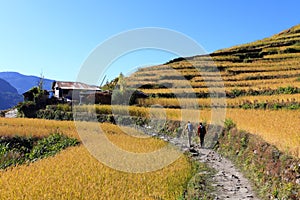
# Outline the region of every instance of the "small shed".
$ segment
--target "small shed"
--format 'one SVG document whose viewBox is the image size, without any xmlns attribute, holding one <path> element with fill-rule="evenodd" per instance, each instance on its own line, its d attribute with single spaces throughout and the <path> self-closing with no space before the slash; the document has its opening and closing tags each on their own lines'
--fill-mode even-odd
<svg viewBox="0 0 300 200">
<path fill-rule="evenodd" d="M 52 88 L 54 96 L 55 97 L 59 99 L 75 100 L 80 101 L 82 97 L 83 94 L 87 94 L 96 93 L 97 91 L 101 91 L 101 89 L 99 87 L 90 85 L 84 83 L 78 82 L 74 82 L 58 81 L 54 81 L 52 84 Z"/>
</svg>

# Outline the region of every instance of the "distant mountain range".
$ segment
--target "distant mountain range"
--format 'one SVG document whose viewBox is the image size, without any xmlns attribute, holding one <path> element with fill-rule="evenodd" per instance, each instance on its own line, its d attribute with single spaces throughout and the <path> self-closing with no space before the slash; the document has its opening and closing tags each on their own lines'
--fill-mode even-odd
<svg viewBox="0 0 300 200">
<path fill-rule="evenodd" d="M 6 81 L 11 84 L 14 88 L 16 88 L 19 94 L 22 94 L 38 84 L 40 77 L 34 76 L 29 76 L 21 74 L 17 72 L 0 72 L 0 78 Z M 47 79 L 43 79 L 44 83 L 43 88 L 46 90 L 51 90 L 51 85 L 54 80 Z"/>
<path fill-rule="evenodd" d="M 0 72 L 0 110 L 3 110 L 8 109 L 17 105 L 18 103 L 23 101 L 23 97 L 22 94 L 30 89 L 35 86 L 37 86 L 39 81 L 40 81 L 40 77 L 34 76 L 29 76 L 21 74 L 17 72 Z M 54 80 L 46 79 L 44 79 L 43 82 L 44 83 L 43 88 L 46 90 L 51 90 L 51 85 Z"/>
<path fill-rule="evenodd" d="M 18 94 L 17 89 L 12 86 L 11 84 L 6 81 L 2 79 L 0 79 L 0 110 L 4 110 L 13 107 L 23 100 L 23 99 L 22 95 Z"/>
</svg>

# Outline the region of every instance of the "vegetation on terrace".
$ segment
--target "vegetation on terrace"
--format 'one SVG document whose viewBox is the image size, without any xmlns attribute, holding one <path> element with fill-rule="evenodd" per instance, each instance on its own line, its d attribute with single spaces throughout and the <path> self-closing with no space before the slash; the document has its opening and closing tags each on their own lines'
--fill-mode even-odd
<svg viewBox="0 0 300 200">
<path fill-rule="evenodd" d="M 19 165 L 4 170 L 0 170 L 0 187 L 1 199 L 109 199 L 177 199 L 183 195 L 189 181 L 199 168 L 183 155 L 173 163 L 160 170 L 144 173 L 127 173 L 116 170 L 106 166 L 94 158 L 82 144 L 77 146 L 68 148 L 55 156 L 42 159 L 27 165 Z M 7 137 L 28 137 L 29 135 L 33 137 L 46 137 L 47 144 L 51 143 L 51 130 L 59 130 L 62 135 L 69 136 L 74 136 L 79 139 L 74 122 L 66 121 L 55 121 L 36 119 L 10 119 L 0 118 L 0 135 Z M 111 124 L 104 123 L 99 125 L 114 144 L 128 151 L 142 153 L 152 151 L 166 144 L 165 142 L 154 138 L 146 138 L 142 140 L 123 133 L 119 127 Z M 86 127 L 92 122 L 82 122 Z"/>
<path fill-rule="evenodd" d="M 205 116 L 209 108 L 226 107 L 227 117 L 232 118 L 237 123 L 238 127 L 260 136 L 267 141 L 279 147 L 283 151 L 287 151 L 296 156 L 300 156 L 299 145 L 300 141 L 299 124 L 292 123 L 298 120 L 297 113 L 300 107 L 300 101 L 299 97 L 300 91 L 300 24 L 275 35 L 261 40 L 224 49 L 219 50 L 208 55 L 202 55 L 184 58 L 177 58 L 164 64 L 140 69 L 125 80 L 128 86 L 137 87 L 150 96 L 150 99 L 142 99 L 138 100 L 140 106 L 150 107 L 154 105 L 160 105 L 167 108 L 166 112 L 168 116 L 179 117 L 175 113 L 179 112 L 187 105 L 195 101 L 199 104 L 192 109 L 201 109 L 201 116 Z M 226 97 L 226 104 L 215 104 L 216 100 Z M 293 138 L 298 141 L 295 143 L 289 138 Z M 209 117 L 204 117 L 208 121 Z M 288 139 L 290 142 L 285 143 Z"/>
<path fill-rule="evenodd" d="M 225 86 L 225 91 L 231 91 L 233 87 L 238 90 L 247 90 L 254 89 L 258 90 L 259 95 L 264 95 L 266 88 L 277 89 L 281 87 L 289 87 L 299 88 L 300 84 L 299 80 L 300 74 L 300 33 L 299 35 L 300 24 L 288 30 L 282 32 L 271 37 L 262 40 L 217 51 L 208 55 L 204 55 L 185 58 L 177 58 L 165 64 L 141 69 L 131 75 L 127 80 L 127 85 L 134 87 L 138 87 L 148 94 L 154 94 L 161 93 L 158 97 L 175 97 L 170 95 L 171 91 L 166 89 L 162 90 L 162 86 L 179 90 L 181 87 L 185 89 L 186 85 L 185 80 L 189 81 L 190 86 L 196 89 L 196 93 L 204 90 L 209 87 L 212 88 Z M 217 78 L 221 75 L 221 79 Z"/>
<path fill-rule="evenodd" d="M 260 137 L 244 131 L 240 131 L 236 129 L 236 126 L 232 120 L 228 119 L 225 122 L 225 129 L 220 138 L 218 144 L 215 148 L 222 154 L 227 157 L 231 158 L 235 163 L 252 182 L 253 182 L 257 192 L 262 199 L 288 199 L 295 200 L 300 198 L 300 187 L 299 183 L 300 179 L 300 158 L 296 159 L 284 152 L 279 151 L 275 146 L 266 142 Z"/>
</svg>

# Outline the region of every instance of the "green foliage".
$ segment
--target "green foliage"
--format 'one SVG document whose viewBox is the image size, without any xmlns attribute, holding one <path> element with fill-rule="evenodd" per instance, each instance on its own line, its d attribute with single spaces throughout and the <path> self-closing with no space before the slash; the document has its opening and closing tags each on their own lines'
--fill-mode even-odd
<svg viewBox="0 0 300 200">
<path fill-rule="evenodd" d="M 186 190 L 183 195 L 178 199 L 181 200 L 194 200 L 201 199 L 212 200 L 216 198 L 212 193 L 214 191 L 214 187 L 212 186 L 213 182 L 212 181 L 212 177 L 216 172 L 214 169 L 210 168 L 204 163 L 196 163 L 195 161 L 191 161 L 192 163 L 193 175 L 195 175 L 188 180 L 190 181 L 186 183 Z"/>
<path fill-rule="evenodd" d="M 0 141 L 0 169 L 4 169 L 10 166 L 13 166 L 18 164 L 22 164 L 26 162 L 35 161 L 35 160 L 54 155 L 58 152 L 70 146 L 78 145 L 76 144 L 80 143 L 75 139 L 67 137 L 58 133 L 56 133 L 44 138 L 35 138 L 29 137 L 31 138 L 20 137 L 16 136 L 11 138 L 7 137 L 2 137 Z"/>
<path fill-rule="evenodd" d="M 23 117 L 34 118 L 36 117 L 36 103 L 32 101 L 28 101 L 24 102 L 20 102 L 16 107 L 17 107 L 19 117 Z"/>
<path fill-rule="evenodd" d="M 68 104 L 58 104 L 56 107 L 56 109 L 64 112 L 71 112 L 72 111 L 72 107 Z"/>
<path fill-rule="evenodd" d="M 283 49 L 283 53 L 296 53 L 300 52 L 300 48 L 297 46 L 291 46 L 293 47 L 289 47 L 284 50 Z"/>
<path fill-rule="evenodd" d="M 117 78 L 114 79 L 110 82 L 106 82 L 106 84 L 100 88 L 103 90 L 114 90 L 119 80 L 118 76 Z"/>
<path fill-rule="evenodd" d="M 237 89 L 234 89 L 230 92 L 232 92 L 233 96 L 238 97 L 238 96 L 242 96 L 243 93 L 245 93 L 241 90 Z"/>
<path fill-rule="evenodd" d="M 299 93 L 299 89 L 295 87 L 289 86 L 285 87 L 279 87 L 277 91 L 278 91 L 278 94 L 292 94 Z"/>
<path fill-rule="evenodd" d="M 225 129 L 228 130 L 229 130 L 236 127 L 236 125 L 233 121 L 232 119 L 228 118 L 229 119 L 225 119 L 224 124 Z"/>
<path fill-rule="evenodd" d="M 70 105 L 66 104 L 59 104 L 57 105 L 50 105 L 46 106 L 46 109 L 41 109 L 36 112 L 37 118 L 45 119 L 49 119 L 49 120 L 53 119 L 58 120 L 73 120 L 73 117 L 72 108 Z"/>
<path fill-rule="evenodd" d="M 29 100 L 32 101 L 36 103 L 39 103 L 42 98 L 44 94 L 44 90 L 43 90 L 41 85 L 37 86 L 39 87 L 34 87 L 29 90 L 28 93 L 30 93 L 32 95 L 32 99 Z"/>
<path fill-rule="evenodd" d="M 55 155 L 58 152 L 70 146 L 74 146 L 78 144 L 78 143 L 77 139 L 72 138 L 68 138 L 68 137 L 58 133 L 56 133 L 49 136 L 38 141 L 36 145 L 33 147 L 32 151 L 28 154 L 28 158 L 31 160 L 39 159 L 42 158 Z"/>
</svg>

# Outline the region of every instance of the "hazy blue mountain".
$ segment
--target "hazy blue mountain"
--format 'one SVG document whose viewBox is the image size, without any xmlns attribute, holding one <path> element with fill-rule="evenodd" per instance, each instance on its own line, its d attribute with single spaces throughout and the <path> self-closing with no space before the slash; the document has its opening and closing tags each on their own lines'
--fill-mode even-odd
<svg viewBox="0 0 300 200">
<path fill-rule="evenodd" d="M 19 94 L 18 93 L 17 89 L 15 88 L 10 84 L 6 81 L 2 79 L 0 79 L 0 110 L 5 110 L 9 108 L 13 107 L 19 103 L 19 102 L 23 101 L 23 96 Z"/>
<path fill-rule="evenodd" d="M 17 72 L 0 72 L 0 78 L 6 81 L 11 84 L 14 88 L 16 88 L 19 94 L 22 94 L 38 84 L 40 77 L 34 76 L 29 76 L 21 74 Z M 44 79 L 44 84 L 43 89 L 50 90 L 51 90 L 51 85 L 53 81 L 53 80 L 48 79 Z"/>
</svg>

